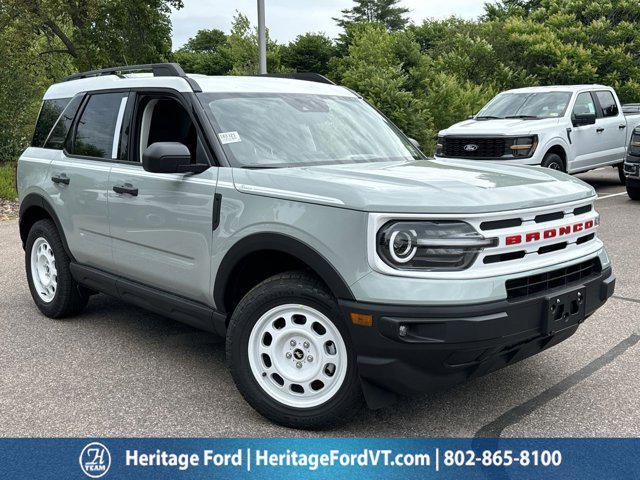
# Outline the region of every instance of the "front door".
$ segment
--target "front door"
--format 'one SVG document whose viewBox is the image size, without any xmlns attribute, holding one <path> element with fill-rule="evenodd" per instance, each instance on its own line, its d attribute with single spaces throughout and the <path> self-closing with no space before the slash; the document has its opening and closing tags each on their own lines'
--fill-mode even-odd
<svg viewBox="0 0 640 480">
<path fill-rule="evenodd" d="M 114 166 L 110 173 L 108 194 L 110 227 L 113 244 L 114 261 L 119 275 L 142 284 L 204 303 L 211 303 L 210 277 L 213 206 L 218 170 L 213 166 L 201 174 L 161 174 L 148 172 L 143 169 L 140 160 L 146 147 L 156 142 L 168 141 L 184 143 L 190 149 L 194 163 L 208 163 L 209 159 L 203 147 L 202 138 L 181 98 L 177 96 L 137 92 L 134 113 L 130 126 L 132 130 L 128 161 Z"/>
</svg>

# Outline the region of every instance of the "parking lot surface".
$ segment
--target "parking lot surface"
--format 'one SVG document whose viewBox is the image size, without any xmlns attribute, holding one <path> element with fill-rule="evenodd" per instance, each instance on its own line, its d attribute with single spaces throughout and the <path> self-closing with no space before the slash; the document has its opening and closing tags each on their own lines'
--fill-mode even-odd
<svg viewBox="0 0 640 480">
<path fill-rule="evenodd" d="M 102 295 L 93 296 L 83 316 L 58 322 L 42 317 L 31 300 L 24 273 L 24 257 L 15 220 L 0 223 L 0 436 L 447 436 L 640 436 L 640 341 L 640 260 L 637 253 L 640 242 L 640 202 L 630 202 L 612 167 L 579 176 L 599 190 L 597 209 L 603 218 L 599 234 L 607 246 L 618 279 L 616 296 L 585 322 L 575 335 L 555 348 L 499 371 L 444 392 L 402 400 L 392 407 L 376 411 L 363 410 L 354 421 L 331 431 L 311 432 L 288 430 L 272 424 L 253 411 L 237 392 L 225 365 L 223 340 Z"/>
</svg>

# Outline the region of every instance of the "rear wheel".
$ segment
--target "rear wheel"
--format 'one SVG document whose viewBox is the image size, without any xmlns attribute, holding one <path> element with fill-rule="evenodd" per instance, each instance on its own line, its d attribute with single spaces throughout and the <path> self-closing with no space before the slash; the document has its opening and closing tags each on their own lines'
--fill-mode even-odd
<svg viewBox="0 0 640 480">
<path fill-rule="evenodd" d="M 359 410 L 362 404 L 362 397 L 354 353 L 336 301 L 318 280 L 302 272 L 290 272 L 271 277 L 252 289 L 240 302 L 232 315 L 227 334 L 227 356 L 235 383 L 246 400 L 255 410 L 276 423 L 292 428 L 320 428 L 347 421 Z"/>
<path fill-rule="evenodd" d="M 542 161 L 541 166 L 555 170 L 562 171 L 566 171 L 564 162 L 562 158 L 558 154 L 552 153 L 547 153 Z"/>
<path fill-rule="evenodd" d="M 29 232 L 26 243 L 25 254 L 26 273 L 31 294 L 37 306 L 44 315 L 51 318 L 61 318 L 70 316 L 80 313 L 87 303 L 89 294 L 73 280 L 69 267 L 70 261 L 64 249 L 59 233 L 54 223 L 50 220 L 40 220 L 34 224 Z"/>
<path fill-rule="evenodd" d="M 617 165 L 619 178 L 622 185 L 626 185 L 627 181 L 624 171 L 624 163 L 621 163 Z"/>
</svg>

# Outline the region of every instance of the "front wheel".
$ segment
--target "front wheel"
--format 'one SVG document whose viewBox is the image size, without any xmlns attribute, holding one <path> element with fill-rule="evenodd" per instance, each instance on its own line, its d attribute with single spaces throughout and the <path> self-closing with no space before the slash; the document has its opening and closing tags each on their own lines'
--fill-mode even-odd
<svg viewBox="0 0 640 480">
<path fill-rule="evenodd" d="M 561 171 L 566 171 L 563 159 L 558 155 L 554 153 L 548 153 L 544 158 L 541 164 L 542 167 L 551 168 L 549 169 Z"/>
<path fill-rule="evenodd" d="M 356 365 L 356 359 L 336 301 L 320 282 L 303 272 L 290 272 L 271 277 L 254 288 L 242 299 L 232 315 L 227 334 L 227 357 L 235 383 L 246 401 L 262 415 L 279 424 L 295 428 L 321 428 L 348 421 L 362 406 L 362 395 Z"/>
<path fill-rule="evenodd" d="M 629 197 L 633 200 L 640 200 L 640 184 L 631 184 L 627 183 L 626 188 Z"/>
</svg>

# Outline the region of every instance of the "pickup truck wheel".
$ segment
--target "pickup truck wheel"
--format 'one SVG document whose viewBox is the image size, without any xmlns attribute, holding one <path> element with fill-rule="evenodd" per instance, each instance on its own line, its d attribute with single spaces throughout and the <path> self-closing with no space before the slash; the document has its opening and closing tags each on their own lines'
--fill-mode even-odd
<svg viewBox="0 0 640 480">
<path fill-rule="evenodd" d="M 271 277 L 252 289 L 240 302 L 233 313 L 227 332 L 226 352 L 232 376 L 239 390 L 247 402 L 262 415 L 279 424 L 294 428 L 321 428 L 347 421 L 360 410 L 363 400 L 354 353 L 336 301 L 320 282 L 303 272 L 290 272 Z"/>
<path fill-rule="evenodd" d="M 617 167 L 618 169 L 618 173 L 620 181 L 622 185 L 626 185 L 627 181 L 624 171 L 624 163 L 620 163 Z"/>
<path fill-rule="evenodd" d="M 25 254 L 26 273 L 31 294 L 36 305 L 43 314 L 50 318 L 61 318 L 70 316 L 80 313 L 87 304 L 89 296 L 73 279 L 69 267 L 70 261 L 63 246 L 60 236 L 54 223 L 49 220 L 40 220 L 34 224 L 29 232 L 26 243 Z"/>
<path fill-rule="evenodd" d="M 544 167 L 565 172 L 566 171 L 563 159 L 558 155 L 554 153 L 548 153 L 544 158 L 541 164 L 542 167 Z"/>
<path fill-rule="evenodd" d="M 633 200 L 640 200 L 640 185 L 633 185 L 627 184 L 626 187 L 627 192 L 629 197 Z"/>
</svg>

